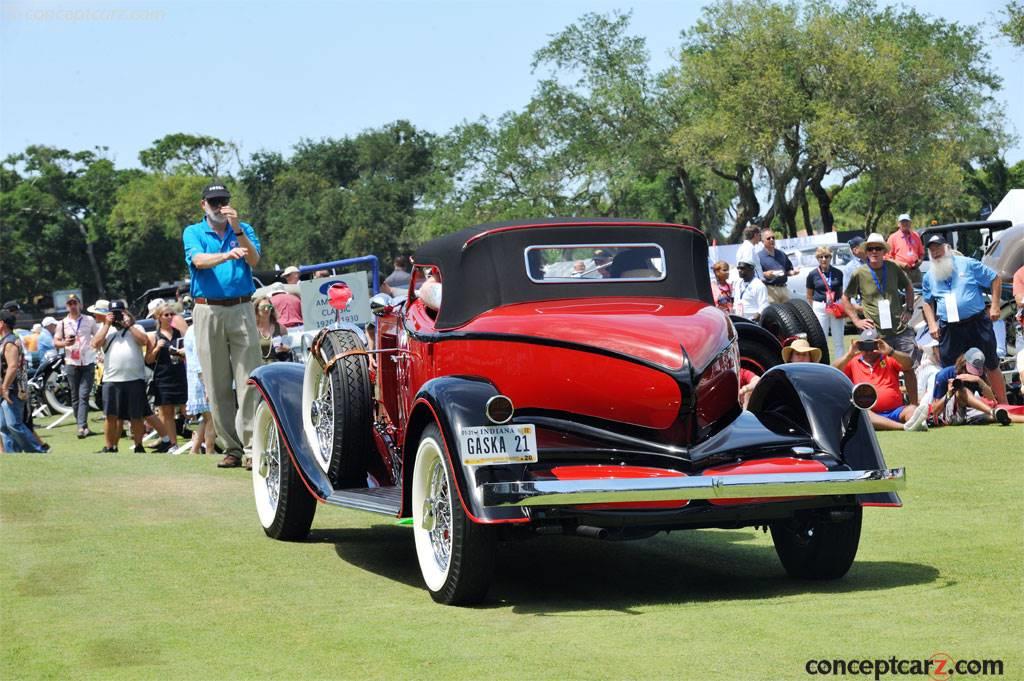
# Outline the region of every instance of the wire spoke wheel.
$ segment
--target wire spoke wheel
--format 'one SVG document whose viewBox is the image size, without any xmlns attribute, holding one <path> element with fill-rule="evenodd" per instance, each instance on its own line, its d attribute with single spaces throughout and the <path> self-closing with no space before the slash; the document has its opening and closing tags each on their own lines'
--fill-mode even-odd
<svg viewBox="0 0 1024 681">
<path fill-rule="evenodd" d="M 322 374 L 316 379 L 315 398 L 312 405 L 311 417 L 317 436 L 315 444 L 318 459 L 325 470 L 329 465 L 333 448 L 334 434 L 334 422 L 333 418 L 334 404 L 333 390 L 328 376 Z"/>
<path fill-rule="evenodd" d="M 302 392 L 302 413 L 304 433 L 313 450 L 317 463 L 330 480 L 335 489 L 365 487 L 367 459 L 373 449 L 372 424 L 372 399 L 366 356 L 360 353 L 366 349 L 357 333 L 347 330 L 335 330 L 322 337 L 319 354 L 311 353 L 306 358 Z M 330 369 L 325 368 L 334 361 Z"/>
<path fill-rule="evenodd" d="M 433 599 L 444 604 L 468 604 L 480 602 L 485 596 L 492 577 L 495 552 L 495 528 L 475 523 L 466 513 L 458 496 L 457 484 L 444 443 L 437 426 L 432 424 L 425 429 L 418 446 L 412 474 L 411 495 L 414 540 L 418 563 L 425 583 Z"/>
<path fill-rule="evenodd" d="M 277 539 L 295 540 L 304 538 L 308 533 L 315 510 L 315 500 L 305 488 L 285 448 L 283 439 L 267 403 L 262 400 L 256 410 L 253 437 L 252 485 L 257 512 L 262 527 L 267 535 Z"/>
</svg>

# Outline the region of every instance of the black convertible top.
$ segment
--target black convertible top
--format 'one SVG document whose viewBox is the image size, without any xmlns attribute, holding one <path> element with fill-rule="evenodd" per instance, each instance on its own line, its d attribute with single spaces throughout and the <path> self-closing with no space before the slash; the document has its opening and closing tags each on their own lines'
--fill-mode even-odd
<svg viewBox="0 0 1024 681">
<path fill-rule="evenodd" d="M 696 299 L 712 304 L 708 266 L 708 246 L 704 234 L 691 227 L 618 218 L 555 218 L 485 224 L 467 228 L 428 242 L 419 248 L 413 256 L 415 265 L 432 265 L 440 269 L 444 289 L 443 300 L 436 322 L 437 329 L 452 329 L 464 325 L 482 312 L 504 305 L 523 302 L 589 297 L 667 297 Z M 626 244 L 631 243 L 657 243 L 665 252 L 666 277 L 656 281 L 604 281 L 596 284 L 566 283 L 538 283 L 531 281 L 526 271 L 525 250 L 528 246 L 575 244 Z"/>
</svg>

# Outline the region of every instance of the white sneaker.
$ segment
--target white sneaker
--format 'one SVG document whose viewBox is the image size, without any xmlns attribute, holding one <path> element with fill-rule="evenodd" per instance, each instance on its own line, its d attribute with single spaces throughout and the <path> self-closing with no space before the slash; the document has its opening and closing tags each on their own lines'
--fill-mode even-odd
<svg viewBox="0 0 1024 681">
<path fill-rule="evenodd" d="M 928 431 L 927 421 L 928 407 L 928 403 L 923 403 L 916 408 L 911 417 L 904 425 L 904 430 L 908 432 L 915 431 Z"/>
</svg>

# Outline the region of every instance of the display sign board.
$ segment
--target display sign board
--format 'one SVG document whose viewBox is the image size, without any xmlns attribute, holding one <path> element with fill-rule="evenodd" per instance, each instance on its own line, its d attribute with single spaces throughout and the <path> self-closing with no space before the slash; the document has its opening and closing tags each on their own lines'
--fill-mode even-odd
<svg viewBox="0 0 1024 681">
<path fill-rule="evenodd" d="M 304 330 L 309 331 L 331 326 L 336 320 L 361 325 L 370 322 L 372 318 L 370 314 L 368 277 L 366 272 L 360 271 L 300 282 L 300 292 L 304 325 Z M 347 308 L 339 314 L 336 310 L 329 305 L 328 292 L 331 285 L 342 281 L 351 288 L 352 298 Z"/>
<path fill-rule="evenodd" d="M 78 296 L 79 300 L 82 300 L 82 293 L 81 289 L 69 289 L 67 290 L 55 290 L 53 293 L 53 305 L 55 310 L 61 311 L 66 309 L 66 302 L 69 295 L 74 294 Z"/>
</svg>

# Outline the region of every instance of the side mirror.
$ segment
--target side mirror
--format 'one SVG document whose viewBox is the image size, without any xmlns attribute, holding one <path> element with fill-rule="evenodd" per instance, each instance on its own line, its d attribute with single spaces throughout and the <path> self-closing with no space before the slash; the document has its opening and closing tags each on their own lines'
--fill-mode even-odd
<svg viewBox="0 0 1024 681">
<path fill-rule="evenodd" d="M 374 295 L 369 301 L 371 313 L 375 316 L 379 317 L 391 313 L 394 308 L 392 297 L 386 293 L 381 292 Z"/>
</svg>

